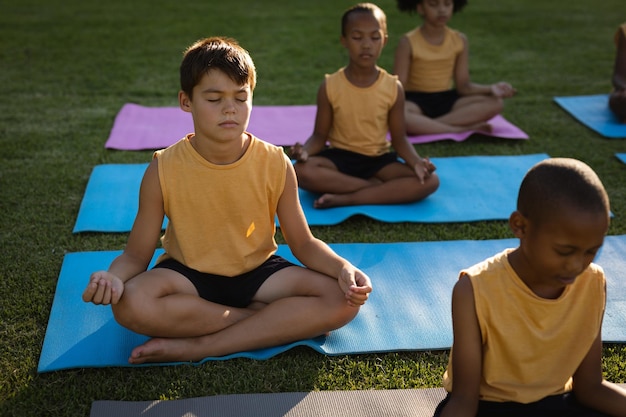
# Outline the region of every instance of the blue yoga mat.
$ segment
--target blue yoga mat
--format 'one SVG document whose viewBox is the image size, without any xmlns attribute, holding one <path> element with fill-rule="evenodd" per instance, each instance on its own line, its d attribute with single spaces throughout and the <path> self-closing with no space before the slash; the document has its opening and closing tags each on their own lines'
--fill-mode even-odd
<svg viewBox="0 0 626 417">
<path fill-rule="evenodd" d="M 508 247 L 517 246 L 517 239 L 501 240 L 422 242 L 369 244 L 363 243 L 339 244 L 331 245 L 335 251 L 363 269 L 372 278 L 374 290 L 369 300 L 354 320 L 326 337 L 305 340 L 282 346 L 203 360 L 221 360 L 239 357 L 267 359 L 296 346 L 307 346 L 323 354 L 334 355 L 414 350 L 445 349 L 451 347 L 452 337 L 450 310 L 451 291 L 460 269 L 470 266 Z M 107 268 L 120 251 L 70 253 L 66 255 L 61 269 L 38 367 L 39 372 L 82 367 L 130 366 L 127 359 L 133 347 L 144 342 L 147 338 L 124 329 L 114 321 L 110 307 L 83 303 L 81 296 L 91 272 Z M 621 279 L 626 266 L 626 236 L 608 236 L 596 262 L 604 267 L 608 278 L 608 299 L 603 331 L 604 341 L 626 342 L 626 280 Z M 279 246 L 278 254 L 296 262 L 287 247 Z"/>
<path fill-rule="evenodd" d="M 148 163 L 140 164 L 107 164 L 94 167 L 89 179 L 74 228 L 73 233 L 88 231 L 103 232 L 126 232 L 131 230 L 139 205 L 139 188 Z M 166 218 L 163 224 L 164 229 L 167 223 Z"/>
<path fill-rule="evenodd" d="M 608 94 L 600 94 L 598 95 L 575 96 L 569 97 L 554 97 L 555 102 L 581 123 L 601 135 L 608 138 L 626 138 L 626 124 L 620 123 L 608 107 Z"/>
<path fill-rule="evenodd" d="M 313 202 L 318 196 L 300 189 L 300 199 L 309 225 L 335 225 L 355 215 L 363 215 L 382 222 L 421 222 L 436 223 L 507 219 L 515 208 L 518 188 L 525 173 L 534 164 L 548 157 L 547 153 L 510 156 L 471 156 L 432 158 L 441 181 L 441 185 L 437 192 L 422 201 L 409 204 L 353 206 L 319 209 L 313 208 Z M 73 231 L 75 233 L 88 231 L 103 232 L 130 232 L 138 207 L 139 185 L 147 164 L 111 164 L 96 166 L 91 174 Z"/>
</svg>

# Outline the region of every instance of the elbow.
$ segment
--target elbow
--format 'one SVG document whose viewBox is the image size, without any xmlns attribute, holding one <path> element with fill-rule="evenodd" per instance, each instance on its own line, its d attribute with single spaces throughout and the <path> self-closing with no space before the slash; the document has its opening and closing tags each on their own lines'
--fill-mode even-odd
<svg viewBox="0 0 626 417">
<path fill-rule="evenodd" d="M 473 94 L 473 91 L 470 84 L 468 83 L 457 83 L 455 89 L 456 87 L 457 92 L 460 96 L 464 96 Z"/>
<path fill-rule="evenodd" d="M 600 393 L 603 389 L 604 380 L 599 380 L 596 382 L 586 382 L 583 384 L 578 384 L 574 381 L 573 391 L 572 391 L 577 401 L 581 404 L 587 407 L 594 408 L 597 404 L 597 400 L 600 396 Z"/>
</svg>

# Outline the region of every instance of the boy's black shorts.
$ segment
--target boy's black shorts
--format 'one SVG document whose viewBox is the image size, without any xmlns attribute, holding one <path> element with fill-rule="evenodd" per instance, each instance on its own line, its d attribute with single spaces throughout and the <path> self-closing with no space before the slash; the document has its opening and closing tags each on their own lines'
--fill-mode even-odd
<svg viewBox="0 0 626 417">
<path fill-rule="evenodd" d="M 191 281 L 202 298 L 218 304 L 241 308 L 247 307 L 260 287 L 271 275 L 280 270 L 295 265 L 281 257 L 273 254 L 268 260 L 253 270 L 237 276 L 231 277 L 199 272 L 171 258 L 164 260 L 153 268 L 165 268 L 178 272 Z"/>
<path fill-rule="evenodd" d="M 525 404 L 513 402 L 505 402 L 479 401 L 478 411 L 475 417 L 584 417 L 609 417 L 608 415 L 592 410 L 580 404 L 577 400 L 573 392 L 546 397 L 536 402 Z M 443 409 L 443 406 L 450 400 L 450 394 L 448 394 L 437 407 L 433 417 L 439 417 Z"/>
</svg>

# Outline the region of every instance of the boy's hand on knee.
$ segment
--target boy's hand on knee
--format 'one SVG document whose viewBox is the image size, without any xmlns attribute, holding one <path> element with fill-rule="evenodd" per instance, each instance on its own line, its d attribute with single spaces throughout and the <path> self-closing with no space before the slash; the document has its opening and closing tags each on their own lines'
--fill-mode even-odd
<svg viewBox="0 0 626 417">
<path fill-rule="evenodd" d="M 124 284 L 122 280 L 116 276 L 106 271 L 100 271 L 92 274 L 89 283 L 82 296 L 83 302 L 90 302 L 94 304 L 101 305 L 116 304 L 119 300 L 124 290 Z"/>
<path fill-rule="evenodd" d="M 371 281 L 369 277 L 363 272 L 352 266 L 348 268 L 343 267 L 338 280 L 340 287 L 345 295 L 349 305 L 357 307 L 363 305 L 367 300 L 372 290 Z"/>
</svg>

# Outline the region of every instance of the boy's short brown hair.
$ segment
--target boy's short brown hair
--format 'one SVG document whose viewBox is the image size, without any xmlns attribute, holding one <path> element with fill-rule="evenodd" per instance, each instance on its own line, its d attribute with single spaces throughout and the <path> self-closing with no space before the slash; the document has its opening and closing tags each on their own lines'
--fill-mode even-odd
<svg viewBox="0 0 626 417">
<path fill-rule="evenodd" d="M 240 85 L 248 84 L 253 91 L 256 84 L 256 69 L 248 51 L 241 47 L 236 40 L 224 37 L 210 37 L 197 41 L 186 49 L 180 68 L 180 78 L 181 88 L 191 100 L 193 89 L 204 75 L 210 71 L 216 69 L 223 72 Z"/>
</svg>

